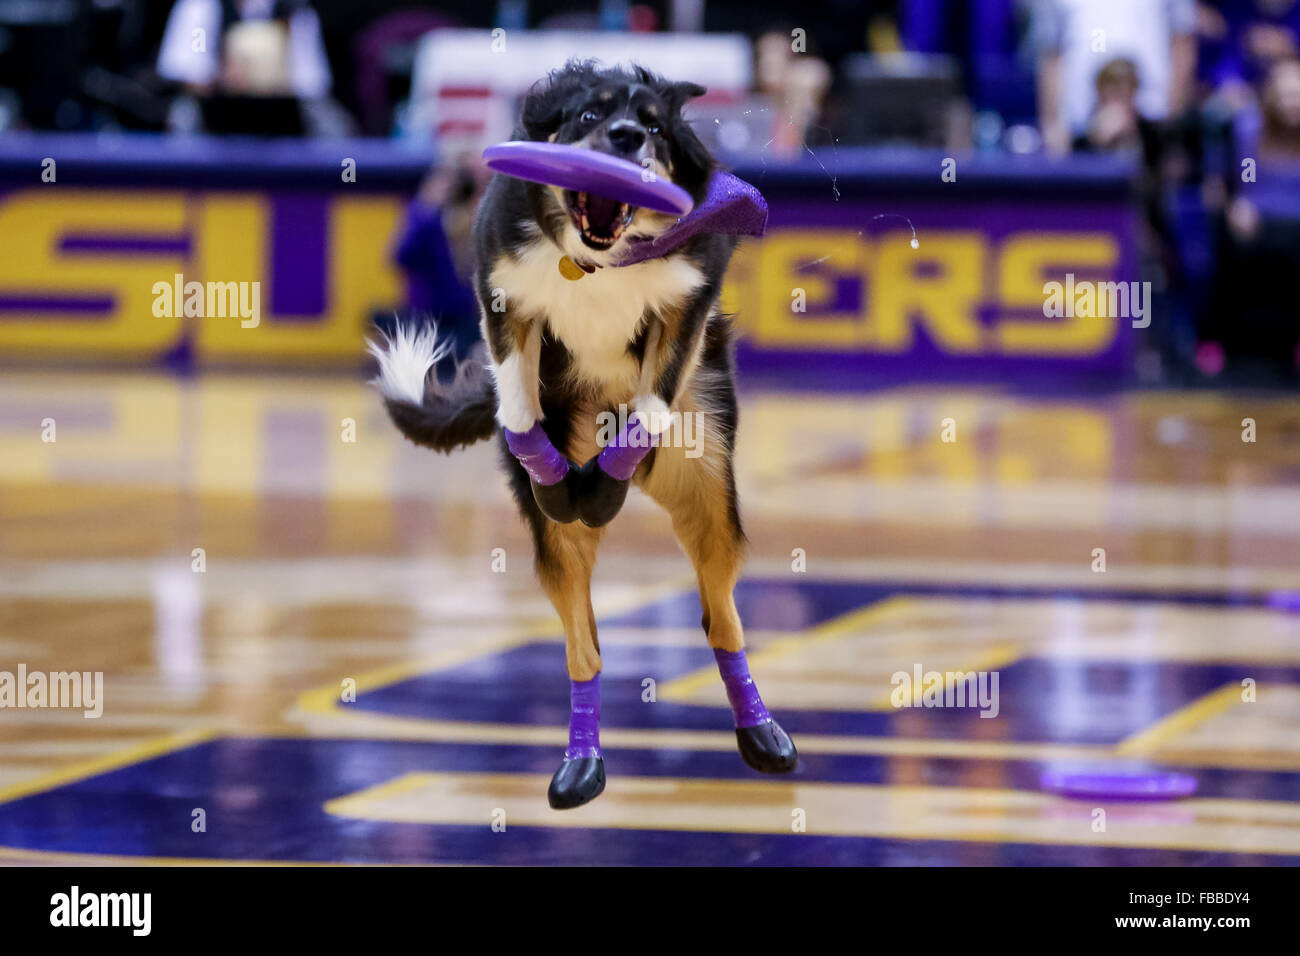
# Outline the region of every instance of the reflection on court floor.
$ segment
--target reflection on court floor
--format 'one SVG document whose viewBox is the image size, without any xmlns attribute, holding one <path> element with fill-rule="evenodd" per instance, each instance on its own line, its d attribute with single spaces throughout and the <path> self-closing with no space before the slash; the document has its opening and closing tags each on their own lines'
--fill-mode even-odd
<svg viewBox="0 0 1300 956">
<path fill-rule="evenodd" d="M 1300 513 L 1300 409 L 1281 399 L 1154 395 L 1042 398 L 989 391 L 898 389 L 851 400 L 757 394 L 744 403 L 740 488 L 754 556 L 736 596 L 764 697 L 800 745 L 801 767 L 791 778 L 763 778 L 740 763 L 688 569 L 653 506 L 635 499 L 610 532 L 594 588 L 604 662 L 602 735 L 611 782 L 599 801 L 563 815 L 545 807 L 545 788 L 563 747 L 568 708 L 561 633 L 532 576 L 527 544 L 485 448 L 448 460 L 402 446 L 385 428 L 366 390 L 350 382 L 103 377 L 69 390 L 63 376 L 30 375 L 0 392 L 0 668 L 104 670 L 107 701 L 100 721 L 61 711 L 0 711 L 0 861 L 96 859 L 436 863 L 1235 864 L 1300 862 L 1300 581 L 1294 544 Z M 1198 779 L 1194 798 L 1157 804 L 1064 800 L 1039 788 L 1046 769 L 1174 766 Z M 996 674 L 995 700 L 940 707 L 896 707 L 897 674 Z M 966 424 L 956 448 L 938 441 L 943 417 Z M 57 443 L 32 441 L 49 413 L 61 418 Z M 1242 444 L 1239 421 L 1249 414 L 1266 438 Z M 337 422 L 351 418 L 359 441 L 340 442 Z"/>
</svg>

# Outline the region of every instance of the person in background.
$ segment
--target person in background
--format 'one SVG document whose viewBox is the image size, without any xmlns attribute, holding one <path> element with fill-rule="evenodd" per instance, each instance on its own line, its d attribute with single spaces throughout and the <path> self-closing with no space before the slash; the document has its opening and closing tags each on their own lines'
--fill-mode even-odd
<svg viewBox="0 0 1300 956">
<path fill-rule="evenodd" d="M 1300 55 L 1300 0 L 1222 0 L 1218 4 L 1200 3 L 1198 9 L 1198 33 L 1203 64 L 1197 73 L 1206 90 L 1224 99 L 1232 108 L 1241 108 L 1253 101 L 1253 89 L 1264 82 L 1273 64 Z"/>
<path fill-rule="evenodd" d="M 1262 221 L 1260 205 L 1276 214 L 1276 218 L 1300 221 L 1300 195 L 1293 195 L 1300 186 L 1300 132 L 1300 58 L 1278 60 L 1271 68 L 1260 95 L 1261 104 L 1259 129 L 1252 142 L 1242 142 L 1239 147 L 1242 156 L 1254 158 L 1258 166 L 1252 188 L 1236 187 L 1227 214 L 1227 223 L 1233 238 L 1239 243 L 1251 243 L 1259 237 Z M 1289 173 L 1287 188 L 1280 193 L 1275 187 L 1275 177 L 1263 174 L 1271 172 Z"/>
<path fill-rule="evenodd" d="M 319 19 L 309 0 L 178 0 L 171 11 L 163 37 L 157 67 L 159 76 L 180 84 L 194 100 L 181 97 L 169 123 L 175 131 L 191 132 L 208 125 L 212 132 L 275 132 L 287 126 L 272 118 L 273 129 L 262 129 L 268 122 L 257 109 L 255 100 L 279 98 L 289 101 L 295 129 L 284 129 L 284 133 L 339 137 L 355 132 L 355 123 L 330 97 L 332 79 Z M 239 108 L 217 116 L 218 126 L 213 130 L 210 111 L 202 108 L 222 99 L 235 98 Z M 223 128 L 233 119 L 240 128 Z"/>
<path fill-rule="evenodd" d="M 430 172 L 408 209 L 406 219 L 394 250 L 394 258 L 407 277 L 407 308 L 413 318 L 436 323 L 440 340 L 454 343 L 454 358 L 462 360 L 480 339 L 479 311 L 472 285 L 473 257 L 471 230 L 478 204 L 490 174 L 474 153 L 466 153 Z M 446 366 L 454 365 L 449 355 Z"/>
<path fill-rule="evenodd" d="M 194 92 L 206 93 L 218 88 L 228 92 L 259 95 L 290 93 L 302 99 L 318 99 L 330 94 L 331 78 L 318 16 L 307 0 L 177 0 L 169 17 L 158 60 L 158 72 L 163 77 L 184 84 Z"/>
<path fill-rule="evenodd" d="M 1032 8 L 1031 38 L 1038 57 L 1039 118 L 1047 150 L 1059 154 L 1068 152 L 1073 139 L 1085 134 L 1094 114 L 1095 79 L 1102 66 L 1120 57 L 1133 62 L 1140 80 L 1135 102 L 1142 117 L 1155 122 L 1177 117 L 1187 108 L 1194 85 L 1196 62 L 1196 12 L 1193 0 L 1039 0 Z"/>
<path fill-rule="evenodd" d="M 1149 155 L 1153 151 L 1158 137 L 1155 125 L 1140 114 L 1137 101 L 1140 84 L 1137 67 L 1129 58 L 1117 58 L 1109 62 L 1098 71 L 1095 80 L 1095 105 L 1085 131 L 1074 140 L 1074 149 L 1096 151 L 1141 150 Z"/>
<path fill-rule="evenodd" d="M 1293 57 L 1276 61 L 1270 70 L 1263 97 L 1263 123 L 1259 148 L 1259 158 L 1262 165 L 1300 163 L 1300 58 Z"/>
<path fill-rule="evenodd" d="M 1222 218 L 1219 271 L 1212 306 L 1204 324 L 1195 362 L 1202 372 L 1210 376 L 1218 374 L 1232 357 L 1283 364 L 1282 372 L 1300 374 L 1300 330 L 1291 311 L 1277 306 L 1293 299 L 1289 284 L 1300 265 L 1300 58 L 1275 60 L 1259 93 L 1260 115 L 1257 133 L 1246 135 L 1240 145 L 1241 158 L 1257 164 L 1252 178 L 1230 180 L 1232 197 Z"/>
<path fill-rule="evenodd" d="M 820 121 L 825 96 L 831 85 L 831 70 L 825 60 L 807 53 L 796 54 L 792 48 L 790 31 L 782 29 L 773 29 L 760 34 L 755 43 L 755 90 L 768 98 L 776 107 L 770 146 L 774 156 L 789 157 L 800 152 L 808 142 L 811 129 Z"/>
<path fill-rule="evenodd" d="M 1178 177 L 1169 170 L 1171 153 L 1164 130 L 1160 125 L 1142 116 L 1137 103 L 1140 80 L 1137 65 L 1128 58 L 1117 58 L 1105 64 L 1098 72 L 1095 80 L 1096 102 L 1086 130 L 1074 140 L 1073 149 L 1079 152 L 1128 152 L 1138 156 L 1139 164 L 1134 184 L 1134 195 L 1144 213 L 1139 245 L 1146 274 L 1157 270 L 1165 276 L 1177 276 L 1180 271 L 1177 249 L 1177 240 L 1166 204 L 1165 185 Z"/>
</svg>

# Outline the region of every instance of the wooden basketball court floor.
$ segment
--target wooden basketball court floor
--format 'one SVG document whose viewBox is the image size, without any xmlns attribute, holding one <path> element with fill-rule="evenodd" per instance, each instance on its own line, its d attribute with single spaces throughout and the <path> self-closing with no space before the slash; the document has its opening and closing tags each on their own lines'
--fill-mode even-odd
<svg viewBox="0 0 1300 956">
<path fill-rule="evenodd" d="M 346 378 L 210 374 L 186 380 L 159 375 L 16 371 L 0 376 L 0 672 L 103 672 L 102 717 L 71 708 L 0 708 L 0 862 L 958 864 L 1291 864 L 1300 857 L 1300 407 L 1291 395 L 1197 392 L 1043 395 L 992 387 L 907 387 L 836 397 L 751 390 L 744 396 L 737 470 L 752 554 L 738 595 L 756 681 L 802 752 L 796 775 L 764 778 L 742 766 L 703 634 L 692 573 L 662 514 L 635 492 L 605 541 L 593 589 L 605 664 L 603 737 L 610 785 L 589 807 L 551 812 L 544 791 L 564 747 L 568 694 L 559 624 L 532 576 L 530 548 L 487 445 L 447 459 L 403 443 L 367 387 Z M 1196 777 L 1198 794 L 1182 801 L 1138 803 L 1064 799 L 1039 787 L 1048 769 L 1176 768 Z M 916 669 L 997 674 L 997 716 L 969 707 L 893 707 L 891 675 Z"/>
</svg>

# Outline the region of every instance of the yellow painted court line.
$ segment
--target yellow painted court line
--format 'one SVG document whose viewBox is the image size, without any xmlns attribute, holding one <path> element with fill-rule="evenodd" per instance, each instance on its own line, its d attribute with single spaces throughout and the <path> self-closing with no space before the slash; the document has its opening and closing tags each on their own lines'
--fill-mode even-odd
<svg viewBox="0 0 1300 956">
<path fill-rule="evenodd" d="M 1119 743 L 1116 748 L 1116 754 L 1129 756 L 1133 755 L 1150 754 L 1196 725 L 1229 709 L 1241 700 L 1241 686 L 1237 684 L 1228 684 L 1175 711 L 1152 726 L 1129 737 Z"/>
<path fill-rule="evenodd" d="M 369 863 L 225 859 L 221 858 L 138 856 L 34 850 L 0 846 L 0 867 L 12 863 L 10 858 L 35 863 L 70 865 L 112 865 L 222 867 L 358 867 L 381 865 L 387 867 L 444 867 L 465 865 L 430 862 L 426 863 Z"/>
<path fill-rule="evenodd" d="M 217 735 L 215 730 L 203 729 L 155 738 L 122 750 L 73 764 L 0 789 L 0 805 L 5 803 L 137 763 L 212 739 Z"/>
<path fill-rule="evenodd" d="M 918 602 L 915 597 L 895 596 L 834 618 L 799 636 L 779 639 L 748 656 L 749 665 L 754 668 L 807 648 L 812 644 L 838 639 L 850 634 L 874 627 L 909 610 Z M 721 681 L 714 666 L 705 666 L 667 682 L 660 687 L 657 695 L 660 700 L 684 701 L 702 688 Z"/>
</svg>

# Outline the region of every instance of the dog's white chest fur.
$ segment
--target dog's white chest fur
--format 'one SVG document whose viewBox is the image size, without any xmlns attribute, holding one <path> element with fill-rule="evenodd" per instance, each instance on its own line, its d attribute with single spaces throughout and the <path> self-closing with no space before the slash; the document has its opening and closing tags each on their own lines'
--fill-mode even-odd
<svg viewBox="0 0 1300 956">
<path fill-rule="evenodd" d="M 574 281 L 563 277 L 557 268 L 561 253 L 552 242 L 540 238 L 521 249 L 518 259 L 503 258 L 492 272 L 492 284 L 503 289 L 512 309 L 526 315 L 543 316 L 553 335 L 564 343 L 574 358 L 575 372 L 580 378 L 604 385 L 631 386 L 639 375 L 636 361 L 627 354 L 627 346 L 635 337 L 648 310 L 653 311 L 676 306 L 705 282 L 702 272 L 683 257 L 650 260 L 625 268 L 603 267 Z"/>
</svg>

